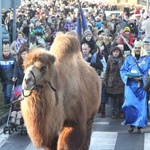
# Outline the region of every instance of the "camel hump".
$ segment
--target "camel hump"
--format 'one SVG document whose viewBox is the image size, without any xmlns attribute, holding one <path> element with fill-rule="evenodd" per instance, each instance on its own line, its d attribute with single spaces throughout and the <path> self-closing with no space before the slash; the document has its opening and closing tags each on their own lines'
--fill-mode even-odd
<svg viewBox="0 0 150 150">
<path fill-rule="evenodd" d="M 57 58 L 61 58 L 65 57 L 69 55 L 69 57 L 74 56 L 75 56 L 75 54 L 80 56 L 81 55 L 80 44 L 79 39 L 75 36 L 68 34 L 58 33 L 56 36 L 54 41 L 51 47 L 50 53 L 57 57 Z"/>
</svg>

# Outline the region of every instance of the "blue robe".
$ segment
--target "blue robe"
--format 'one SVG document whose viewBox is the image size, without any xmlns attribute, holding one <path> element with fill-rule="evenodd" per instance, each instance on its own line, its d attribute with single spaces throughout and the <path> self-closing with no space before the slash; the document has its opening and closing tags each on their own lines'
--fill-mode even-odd
<svg viewBox="0 0 150 150">
<path fill-rule="evenodd" d="M 124 98 L 124 102 L 122 108 L 122 109 L 125 114 L 126 118 L 124 122 L 125 125 L 128 124 L 139 127 L 143 127 L 146 126 L 148 121 L 147 116 L 147 93 L 143 90 L 143 86 L 145 81 L 145 76 L 148 71 L 149 68 L 150 70 L 150 57 L 146 55 L 140 57 L 138 61 L 135 56 L 134 54 L 133 57 L 134 57 L 141 69 L 142 73 L 142 80 L 139 82 L 135 81 L 135 79 L 134 78 L 130 78 L 125 74 L 135 70 L 140 74 L 140 72 L 137 66 L 132 57 L 132 56 L 128 56 L 125 60 L 125 61 L 120 70 L 120 74 L 123 82 L 124 82 L 125 86 Z"/>
</svg>

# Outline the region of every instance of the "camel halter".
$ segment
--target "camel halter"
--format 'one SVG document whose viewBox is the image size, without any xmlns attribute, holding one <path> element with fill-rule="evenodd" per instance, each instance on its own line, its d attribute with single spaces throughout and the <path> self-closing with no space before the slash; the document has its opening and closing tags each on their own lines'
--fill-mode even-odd
<svg viewBox="0 0 150 150">
<path fill-rule="evenodd" d="M 38 89 L 43 88 L 43 85 L 36 85 L 37 81 L 34 74 L 32 70 L 30 72 L 32 75 L 34 79 L 34 82 L 30 90 L 30 93 L 27 95 L 26 96 L 23 89 L 22 92 L 22 93 L 24 97 L 29 97 L 32 93 L 33 90 L 37 90 Z M 58 102 L 58 98 L 56 90 L 51 83 L 52 82 L 48 82 L 52 90 L 55 92 L 56 104 L 56 106 Z"/>
</svg>

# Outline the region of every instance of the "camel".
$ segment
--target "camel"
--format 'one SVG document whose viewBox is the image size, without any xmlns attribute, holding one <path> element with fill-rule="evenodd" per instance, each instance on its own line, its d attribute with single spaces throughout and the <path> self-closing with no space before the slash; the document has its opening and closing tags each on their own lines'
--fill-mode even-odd
<svg viewBox="0 0 150 150">
<path fill-rule="evenodd" d="M 83 59 L 82 54 L 80 48 L 80 44 L 79 40 L 71 35 L 67 34 L 58 34 L 55 39 L 52 45 L 50 52 L 40 48 L 35 49 L 30 52 L 25 59 L 23 64 L 25 72 L 25 74 L 22 86 L 23 90 L 24 99 L 21 103 L 21 107 L 22 113 L 27 129 L 28 134 L 33 144 L 37 148 L 42 148 L 45 150 L 88 150 L 89 148 L 92 131 L 92 123 L 100 105 L 101 91 L 101 82 L 95 70 Z"/>
</svg>

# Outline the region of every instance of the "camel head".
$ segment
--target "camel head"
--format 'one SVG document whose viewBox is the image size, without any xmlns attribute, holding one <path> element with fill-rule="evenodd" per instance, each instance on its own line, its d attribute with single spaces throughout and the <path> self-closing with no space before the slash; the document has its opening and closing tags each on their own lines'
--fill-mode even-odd
<svg viewBox="0 0 150 150">
<path fill-rule="evenodd" d="M 35 49 L 30 52 L 25 59 L 23 64 L 24 68 L 24 73 L 25 73 L 22 86 L 23 90 L 30 91 L 34 89 L 35 90 L 41 87 L 51 80 L 52 77 L 54 73 L 53 67 L 54 68 L 55 57 L 54 56 L 49 54 L 46 50 L 42 49 Z"/>
</svg>

